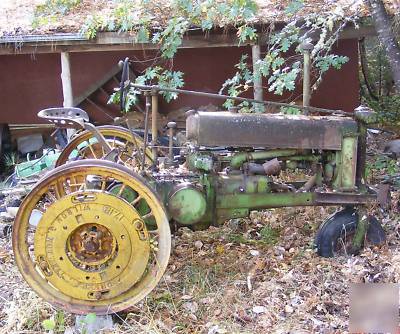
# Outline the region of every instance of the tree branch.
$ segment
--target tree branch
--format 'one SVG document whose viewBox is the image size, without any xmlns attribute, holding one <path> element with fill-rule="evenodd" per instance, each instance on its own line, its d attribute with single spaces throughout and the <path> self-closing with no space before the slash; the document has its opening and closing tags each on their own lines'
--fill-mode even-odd
<svg viewBox="0 0 400 334">
<path fill-rule="evenodd" d="M 366 58 L 365 39 L 363 38 L 359 40 L 359 48 L 360 58 L 361 68 L 365 84 L 369 94 L 371 98 L 372 98 L 378 102 L 378 98 L 374 91 L 375 91 L 375 89 L 370 83 L 367 75 L 368 71 L 367 67 L 368 67 Z"/>
<path fill-rule="evenodd" d="M 397 93 L 400 93 L 400 48 L 392 30 L 390 18 L 385 8 L 384 4 L 382 0 L 366 0 L 370 10 L 372 17 L 374 21 L 378 36 L 382 44 L 385 48 L 389 61 L 396 88 Z"/>
</svg>

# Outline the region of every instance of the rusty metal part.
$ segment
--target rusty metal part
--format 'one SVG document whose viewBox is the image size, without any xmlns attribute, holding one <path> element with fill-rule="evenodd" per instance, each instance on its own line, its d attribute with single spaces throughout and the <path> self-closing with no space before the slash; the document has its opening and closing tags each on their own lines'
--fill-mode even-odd
<svg viewBox="0 0 400 334">
<path fill-rule="evenodd" d="M 188 116 L 187 121 L 187 138 L 200 146 L 209 146 L 262 147 L 275 148 L 341 150 L 343 133 L 357 134 L 357 123 L 350 119 L 338 117 L 305 116 L 293 115 L 265 114 L 235 114 L 228 112 L 197 112 Z"/>
<path fill-rule="evenodd" d="M 108 161 L 88 159 L 74 162 L 58 167 L 46 175 L 33 189 L 23 201 L 16 217 L 13 230 L 13 246 L 16 264 L 27 282 L 40 296 L 55 306 L 73 313 L 84 314 L 90 312 L 101 314 L 120 311 L 129 307 L 141 300 L 153 289 L 161 278 L 167 266 L 171 244 L 170 228 L 163 205 L 145 180 L 125 167 Z M 29 223 L 32 211 L 39 208 L 44 212 L 36 228 Z M 86 179 L 93 176 L 98 180 L 99 188 L 86 189 Z M 106 186 L 110 183 L 118 184 L 118 188 Z"/>
<path fill-rule="evenodd" d="M 116 245 L 111 232 L 106 226 L 95 223 L 89 223 L 78 226 L 70 235 L 67 246 L 70 251 L 70 254 L 75 256 L 80 261 L 83 263 L 92 264 L 99 264 L 107 260 L 115 250 Z"/>
<path fill-rule="evenodd" d="M 298 192 L 303 192 L 308 191 L 316 184 L 317 180 L 317 174 L 312 175 L 307 181 L 301 188 L 296 191 Z"/>
<path fill-rule="evenodd" d="M 230 160 L 230 166 L 234 169 L 239 169 L 245 161 L 249 162 L 253 161 L 270 159 L 279 157 L 281 160 L 288 156 L 288 159 L 294 159 L 298 154 L 302 154 L 304 152 L 299 150 L 289 149 L 282 150 L 278 149 L 273 150 L 262 151 L 250 152 L 239 152 L 233 155 Z M 309 158 L 307 156 L 303 158 Z"/>
<path fill-rule="evenodd" d="M 216 205 L 218 209 L 226 209 L 231 208 L 235 209 L 242 208 L 258 209 L 280 207 L 300 206 L 339 205 L 357 205 L 370 203 L 376 201 L 376 193 L 361 194 L 359 193 L 319 192 L 283 192 L 285 193 L 249 194 L 244 193 L 240 194 L 226 195 L 218 197 L 217 196 Z"/>
<path fill-rule="evenodd" d="M 226 95 L 210 93 L 195 91 L 186 90 L 163 87 L 155 85 L 141 85 L 130 83 L 130 86 L 142 90 L 146 90 L 162 92 L 171 92 L 180 94 L 184 94 L 196 96 L 200 96 L 219 99 L 224 100 L 232 100 L 240 102 L 247 102 L 261 104 L 268 106 L 283 107 L 287 107 L 296 108 L 302 110 L 306 110 L 311 113 L 321 113 L 342 115 L 353 116 L 352 113 L 345 112 L 341 110 L 333 110 L 321 108 L 292 105 L 293 104 L 268 101 L 261 101 L 253 99 L 240 97 L 234 97 Z"/>
<path fill-rule="evenodd" d="M 376 202 L 377 196 L 375 192 L 369 189 L 368 193 L 359 193 L 337 192 L 315 192 L 315 205 L 350 205 L 367 204 L 371 203 Z"/>
<path fill-rule="evenodd" d="M 300 46 L 303 52 L 303 65 L 304 63 L 303 70 L 303 106 L 306 107 L 310 106 L 311 92 L 311 52 L 313 48 L 313 44 L 309 43 L 302 43 Z M 309 114 L 306 108 L 305 110 L 305 114 Z"/>
<path fill-rule="evenodd" d="M 111 152 L 111 148 L 109 144 L 102 134 L 93 124 L 89 123 L 84 123 L 84 129 L 92 133 L 92 134 L 97 140 L 103 151 L 104 150 L 106 154 L 107 152 L 107 154 Z"/>
<path fill-rule="evenodd" d="M 246 174 L 259 175 L 264 175 L 265 173 L 265 171 L 262 164 L 252 163 L 251 162 L 243 164 L 243 170 Z"/>
<path fill-rule="evenodd" d="M 132 140 L 133 143 L 137 153 L 137 158 L 136 155 L 134 160 L 138 163 L 138 166 L 140 167 L 143 160 L 141 149 L 142 141 L 137 140 L 138 138 L 134 131 L 134 125 L 133 125 L 131 120 L 127 118 L 126 123 L 128 128 L 130 132 Z M 143 154 L 145 154 L 144 151 Z"/>
<path fill-rule="evenodd" d="M 175 122 L 168 122 L 167 127 L 168 127 L 169 143 L 169 154 L 168 154 L 170 161 L 172 161 L 174 157 L 173 154 L 173 140 L 175 129 L 177 125 Z"/>
<path fill-rule="evenodd" d="M 277 158 L 275 158 L 268 161 L 263 164 L 252 163 L 248 163 L 244 165 L 244 170 L 249 172 L 249 174 L 268 175 L 268 176 L 277 175 L 281 172 L 281 164 Z"/>
<path fill-rule="evenodd" d="M 158 133 L 158 121 L 157 123 L 158 115 L 158 92 L 156 91 L 152 91 L 151 94 L 151 115 L 152 141 L 152 145 L 153 161 L 156 162 L 157 160 L 158 151 L 157 147 Z"/>
<path fill-rule="evenodd" d="M 385 210 L 390 208 L 391 204 L 391 199 L 390 184 L 386 183 L 382 183 L 378 185 L 377 198 L 379 204 L 381 208 Z"/>
<path fill-rule="evenodd" d="M 356 179 L 356 184 L 358 188 L 363 188 L 366 181 L 366 177 L 365 173 L 366 169 L 366 163 L 367 141 L 367 126 L 366 119 L 368 119 L 368 116 L 375 115 L 373 111 L 366 107 L 361 106 L 355 109 L 355 117 L 359 120 L 358 125 L 359 134 L 358 139 L 357 156 Z M 361 116 L 365 116 L 365 118 Z"/>
<path fill-rule="evenodd" d="M 144 91 L 146 101 L 145 104 L 145 121 L 144 134 L 143 147 L 145 151 L 147 148 L 148 140 L 149 120 L 150 106 L 151 108 L 150 97 L 150 93 L 151 92 L 147 91 L 145 93 Z M 141 171 L 143 172 L 145 168 L 145 157 L 144 155 L 142 156 Z"/>
<path fill-rule="evenodd" d="M 281 164 L 277 158 L 274 158 L 264 163 L 263 166 L 264 170 L 266 175 L 278 175 L 280 172 L 282 168 L 281 169 Z"/>
</svg>

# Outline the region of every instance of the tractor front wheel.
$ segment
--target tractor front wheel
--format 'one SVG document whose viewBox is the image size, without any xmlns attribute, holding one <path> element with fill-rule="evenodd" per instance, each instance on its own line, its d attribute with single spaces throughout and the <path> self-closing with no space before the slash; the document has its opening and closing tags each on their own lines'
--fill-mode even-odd
<svg viewBox="0 0 400 334">
<path fill-rule="evenodd" d="M 331 257 L 343 255 L 349 255 L 355 253 L 352 244 L 353 238 L 355 234 L 359 217 L 357 210 L 353 208 L 346 208 L 333 214 L 320 226 L 315 239 L 315 245 L 319 256 L 326 257 Z M 369 223 L 366 238 L 367 242 L 373 245 L 378 245 L 386 241 L 385 233 L 379 221 L 373 216 L 368 216 Z"/>
</svg>

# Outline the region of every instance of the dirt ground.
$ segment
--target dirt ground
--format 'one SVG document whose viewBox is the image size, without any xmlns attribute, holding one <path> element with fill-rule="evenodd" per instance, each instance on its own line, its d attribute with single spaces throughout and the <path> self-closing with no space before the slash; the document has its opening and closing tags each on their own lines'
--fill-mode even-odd
<svg viewBox="0 0 400 334">
<path fill-rule="evenodd" d="M 387 244 L 380 247 L 367 247 L 357 256 L 345 256 L 329 259 L 318 257 L 313 248 L 315 232 L 319 225 L 335 208 L 290 208 L 253 212 L 248 219 L 231 220 L 218 229 L 214 227 L 204 231 L 193 232 L 188 229 L 180 229 L 173 238 L 173 251 L 168 269 L 158 287 L 142 302 L 126 313 L 115 315 L 115 329 L 107 333 L 283 333 L 348 333 L 349 294 L 349 282 L 398 282 L 400 277 L 399 197 L 395 190 L 392 194 L 392 209 L 386 212 L 376 208 L 371 208 L 381 221 L 387 235 Z M 35 295 L 23 280 L 14 264 L 10 238 L 0 238 L 0 333 L 44 333 L 42 321 L 51 318 L 56 322 L 55 333 L 63 333 L 75 323 L 73 316 L 56 310 Z M 380 144 L 368 146 L 372 153 L 379 151 Z M 375 177 L 385 171 L 374 171 Z"/>
</svg>

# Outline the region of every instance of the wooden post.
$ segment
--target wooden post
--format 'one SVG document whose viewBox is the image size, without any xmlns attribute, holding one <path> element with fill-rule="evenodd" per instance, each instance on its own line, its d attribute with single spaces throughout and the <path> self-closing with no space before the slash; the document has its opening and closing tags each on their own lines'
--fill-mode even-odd
<svg viewBox="0 0 400 334">
<path fill-rule="evenodd" d="M 65 52 L 61 52 L 61 76 L 63 95 L 63 106 L 66 107 L 73 107 L 73 96 L 70 65 L 70 60 L 69 53 Z M 67 129 L 67 136 L 69 142 L 70 137 L 75 133 L 75 129 Z"/>
<path fill-rule="evenodd" d="M 157 163 L 157 156 L 158 150 L 157 146 L 158 132 L 158 124 L 157 120 L 158 114 L 158 93 L 157 91 L 153 91 L 151 92 L 152 100 L 152 141 L 153 149 L 152 149 L 154 165 L 155 164 Z"/>
<path fill-rule="evenodd" d="M 307 107 L 310 106 L 311 92 L 311 50 L 313 49 L 313 45 L 310 43 L 305 43 L 301 46 L 303 51 L 304 57 L 303 81 L 303 106 Z M 305 114 L 308 114 L 308 111 L 306 111 Z"/>
<path fill-rule="evenodd" d="M 70 60 L 69 53 L 65 52 L 61 52 L 61 75 L 63 94 L 63 106 L 66 107 L 73 107 L 73 99 L 72 84 L 71 77 L 70 64 Z"/>
<path fill-rule="evenodd" d="M 263 101 L 263 100 L 262 77 L 260 73 L 256 73 L 254 77 L 254 99 L 257 100 Z M 257 62 L 259 61 L 261 57 L 260 46 L 259 44 L 254 44 L 256 45 L 252 45 L 252 56 L 253 72 L 255 72 L 258 66 L 257 67 Z M 260 104 L 254 104 L 255 110 L 257 112 L 264 112 L 264 105 Z"/>
</svg>

